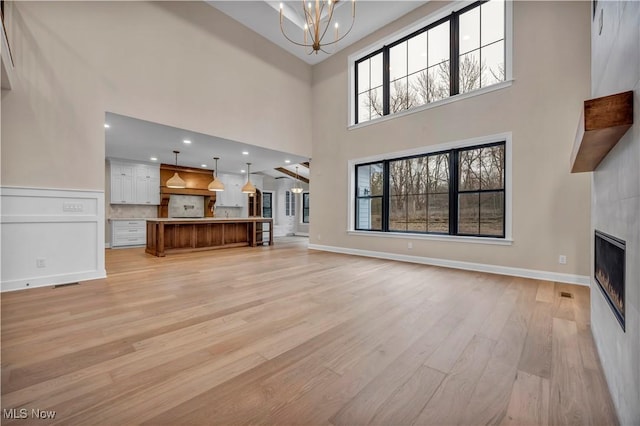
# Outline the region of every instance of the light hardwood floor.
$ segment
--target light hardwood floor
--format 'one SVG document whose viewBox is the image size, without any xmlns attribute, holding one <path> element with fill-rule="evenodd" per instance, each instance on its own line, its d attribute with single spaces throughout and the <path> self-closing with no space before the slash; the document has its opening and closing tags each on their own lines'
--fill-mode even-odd
<svg viewBox="0 0 640 426">
<path fill-rule="evenodd" d="M 617 423 L 589 328 L 589 289 L 584 287 L 306 250 L 304 240 L 288 239 L 269 247 L 230 249 L 157 258 L 144 254 L 144 249 L 106 250 L 108 278 L 67 287 L 35 289 L 2 294 L 2 408 L 56 410 L 55 420 L 3 420 L 2 424 L 168 424 L 301 424 L 334 425 L 549 424 L 604 425 Z M 560 297 L 560 291 L 572 293 L 573 298 Z"/>
</svg>

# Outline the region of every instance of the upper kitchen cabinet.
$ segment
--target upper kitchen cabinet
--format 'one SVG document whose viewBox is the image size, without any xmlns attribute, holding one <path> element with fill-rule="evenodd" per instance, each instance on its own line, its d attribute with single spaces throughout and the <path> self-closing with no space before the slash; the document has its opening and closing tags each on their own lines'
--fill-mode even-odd
<svg viewBox="0 0 640 426">
<path fill-rule="evenodd" d="M 219 177 L 225 186 L 225 190 L 217 193 L 216 207 L 243 207 L 245 203 L 245 195 L 241 191 L 244 181 L 242 177 L 238 175 L 228 174 L 221 174 Z"/>
<path fill-rule="evenodd" d="M 160 172 L 159 165 L 133 163 L 117 160 L 110 160 L 110 204 L 129 204 L 160 205 L 160 199 L 159 188 L 160 184 Z"/>
<path fill-rule="evenodd" d="M 160 205 L 160 170 L 159 165 L 154 165 L 138 164 L 135 169 L 136 181 L 135 194 L 136 204 L 141 204 Z"/>
</svg>

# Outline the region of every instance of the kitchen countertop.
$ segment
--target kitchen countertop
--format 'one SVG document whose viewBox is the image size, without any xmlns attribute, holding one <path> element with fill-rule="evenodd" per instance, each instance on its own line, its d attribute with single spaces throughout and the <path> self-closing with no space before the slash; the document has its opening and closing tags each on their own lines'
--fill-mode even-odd
<svg viewBox="0 0 640 426">
<path fill-rule="evenodd" d="M 249 218 L 148 218 L 144 220 L 150 221 L 157 222 L 239 222 L 261 220 L 273 220 L 270 218 L 253 217 Z"/>
<path fill-rule="evenodd" d="M 111 221 L 131 221 L 150 220 L 154 220 L 157 218 L 109 218 L 106 220 Z"/>
</svg>

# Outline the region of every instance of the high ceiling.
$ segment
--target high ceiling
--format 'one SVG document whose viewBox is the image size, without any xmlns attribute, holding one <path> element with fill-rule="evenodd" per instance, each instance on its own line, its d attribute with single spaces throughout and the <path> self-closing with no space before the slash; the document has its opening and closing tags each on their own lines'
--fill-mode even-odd
<svg viewBox="0 0 640 426">
<path fill-rule="evenodd" d="M 211 5 L 252 30 L 276 44 L 309 64 L 317 64 L 330 56 L 324 53 L 307 55 L 304 48 L 287 41 L 281 32 L 279 22 L 280 3 L 283 3 L 285 13 L 284 28 L 288 35 L 295 40 L 302 41 L 304 24 L 301 0 L 265 1 L 250 0 L 246 1 L 241 0 L 231 1 L 205 0 Z M 337 45 L 335 51 L 341 50 L 427 2 L 428 1 L 398 0 L 394 1 L 374 0 L 356 0 L 356 18 L 352 31 L 341 41 Z M 342 0 L 335 6 L 334 20 L 339 23 L 342 29 L 351 23 L 351 0 Z M 325 38 L 329 40 L 333 40 L 332 27 Z"/>
<path fill-rule="evenodd" d="M 175 160 L 172 150 L 179 150 L 178 165 L 213 169 L 213 156 L 219 157 L 219 173 L 244 173 L 247 161 L 252 163 L 251 172 L 260 172 L 275 177 L 287 176 L 274 170 L 280 166 L 294 172 L 297 164 L 307 162 L 307 158 L 198 133 L 107 112 L 105 121 L 110 127 L 106 129 L 106 157 L 138 161 L 174 164 Z M 205 0 L 212 6 L 301 59 L 310 64 L 316 64 L 329 57 L 324 53 L 308 55 L 303 47 L 297 46 L 286 40 L 280 31 L 279 20 L 280 2 L 267 0 L 231 1 Z M 334 52 L 344 48 L 427 2 L 423 1 L 412 1 L 356 0 L 356 18 L 353 30 L 336 46 Z M 302 38 L 304 24 L 300 0 L 283 0 L 285 14 L 284 26 L 289 36 Z M 351 22 L 351 0 L 341 0 L 335 7 L 334 20 L 345 26 Z M 309 177 L 309 169 L 300 165 L 297 172 L 304 177 Z M 191 144 L 185 144 L 183 140 L 190 140 Z M 243 151 L 250 154 L 243 155 Z"/>
</svg>

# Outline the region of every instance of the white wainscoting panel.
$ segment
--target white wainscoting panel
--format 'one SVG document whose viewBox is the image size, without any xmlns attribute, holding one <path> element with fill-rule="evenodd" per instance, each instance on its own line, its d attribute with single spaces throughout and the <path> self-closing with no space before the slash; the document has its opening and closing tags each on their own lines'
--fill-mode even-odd
<svg viewBox="0 0 640 426">
<path fill-rule="evenodd" d="M 0 187 L 1 235 L 1 291 L 8 291 L 76 282 L 106 277 L 104 257 L 105 238 L 104 227 L 104 192 L 34 188 Z"/>
</svg>

